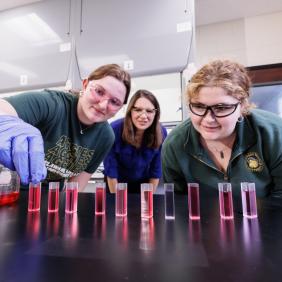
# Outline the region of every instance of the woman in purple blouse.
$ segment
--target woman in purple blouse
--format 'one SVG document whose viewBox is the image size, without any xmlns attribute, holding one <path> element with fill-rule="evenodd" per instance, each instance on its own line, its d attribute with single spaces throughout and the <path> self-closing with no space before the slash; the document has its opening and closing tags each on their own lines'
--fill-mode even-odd
<svg viewBox="0 0 282 282">
<path fill-rule="evenodd" d="M 161 146 L 167 134 L 166 129 L 159 123 L 160 115 L 160 106 L 155 96 L 150 92 L 146 90 L 138 90 L 133 96 L 128 105 L 125 118 L 114 121 L 111 125 L 115 134 L 115 142 L 110 152 L 104 160 L 104 173 L 110 192 L 115 194 L 115 187 L 118 182 L 123 182 L 128 183 L 128 192 L 140 192 L 140 183 L 152 183 L 156 190 L 161 174 Z"/>
</svg>

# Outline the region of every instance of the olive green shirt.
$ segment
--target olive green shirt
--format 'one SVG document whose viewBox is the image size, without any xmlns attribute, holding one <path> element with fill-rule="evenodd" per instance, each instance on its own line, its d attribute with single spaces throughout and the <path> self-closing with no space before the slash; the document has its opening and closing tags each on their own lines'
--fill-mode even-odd
<svg viewBox="0 0 282 282">
<path fill-rule="evenodd" d="M 108 122 L 97 123 L 87 128 L 84 127 L 83 134 L 80 133 L 82 125 L 78 122 L 77 109 L 78 97 L 69 93 L 58 91 L 45 90 L 43 91 L 29 92 L 5 98 L 16 109 L 18 116 L 26 122 L 34 126 L 40 130 L 44 140 L 45 162 L 48 171 L 47 178 L 48 181 L 57 181 L 75 176 L 84 171 L 90 173 L 94 172 L 107 154 L 114 142 L 114 134 Z"/>
<path fill-rule="evenodd" d="M 237 135 L 233 148 L 227 171 L 223 172 L 218 169 L 206 151 L 199 142 L 199 134 L 193 126 L 189 118 L 173 129 L 165 140 L 162 150 L 162 165 L 164 182 L 171 182 L 175 184 L 176 191 L 187 193 L 187 183 L 195 182 L 205 189 L 218 189 L 218 182 L 230 182 L 232 185 L 232 192 L 236 195 L 240 195 L 240 182 L 254 182 L 256 186 L 256 192 L 259 197 L 264 197 L 268 195 L 276 196 L 282 198 L 282 119 L 278 116 L 272 113 L 260 110 L 252 110 L 251 114 L 245 117 L 242 123 L 237 123 L 236 127 Z"/>
</svg>

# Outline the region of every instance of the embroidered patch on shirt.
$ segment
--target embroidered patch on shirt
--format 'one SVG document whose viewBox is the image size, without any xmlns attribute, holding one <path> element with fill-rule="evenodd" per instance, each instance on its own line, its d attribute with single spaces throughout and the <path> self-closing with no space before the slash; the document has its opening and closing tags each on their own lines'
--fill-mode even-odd
<svg viewBox="0 0 282 282">
<path fill-rule="evenodd" d="M 261 160 L 256 152 L 251 152 L 247 154 L 246 153 L 245 159 L 248 170 L 249 168 L 252 171 L 258 172 L 262 171 L 264 166 L 262 160 Z"/>
</svg>

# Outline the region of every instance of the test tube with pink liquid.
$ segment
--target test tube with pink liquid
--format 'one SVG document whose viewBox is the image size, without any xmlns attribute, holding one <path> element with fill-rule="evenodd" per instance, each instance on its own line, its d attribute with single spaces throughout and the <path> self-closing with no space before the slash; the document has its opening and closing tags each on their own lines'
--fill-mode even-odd
<svg viewBox="0 0 282 282">
<path fill-rule="evenodd" d="M 153 216 L 153 184 L 149 183 L 142 183 L 141 186 L 141 217 L 144 218 L 152 218 Z"/>
<path fill-rule="evenodd" d="M 115 196 L 116 202 L 116 216 L 126 216 L 127 214 L 127 183 L 117 183 L 116 188 L 116 198 Z"/>
<path fill-rule="evenodd" d="M 66 182 L 65 185 L 66 200 L 65 205 L 65 212 L 68 213 L 73 213 L 77 212 L 78 196 L 78 182 Z"/>
<path fill-rule="evenodd" d="M 197 220 L 200 219 L 200 208 L 199 189 L 199 184 L 197 183 L 188 183 L 188 204 L 189 214 L 189 218 L 193 220 Z"/>
<path fill-rule="evenodd" d="M 106 186 L 104 182 L 98 182 L 94 184 L 95 188 L 95 214 L 98 215 L 104 215 L 106 210 Z"/>
<path fill-rule="evenodd" d="M 242 202 L 243 212 L 243 216 L 249 218 L 256 218 L 257 216 L 257 209 L 256 196 L 255 183 L 242 182 L 241 185 L 241 192 Z"/>
<path fill-rule="evenodd" d="M 58 182 L 51 182 L 49 183 L 48 200 L 48 212 L 57 212 L 59 209 L 59 189 L 60 183 Z"/>
<path fill-rule="evenodd" d="M 41 200 L 41 184 L 40 182 L 35 184 L 34 183 L 30 183 L 29 186 L 29 193 L 28 206 L 28 210 L 29 212 L 38 211 L 40 210 Z"/>
<path fill-rule="evenodd" d="M 234 215 L 233 214 L 233 209 L 232 190 L 231 183 L 218 183 L 219 194 L 220 214 L 221 218 L 226 219 L 233 219 Z"/>
</svg>

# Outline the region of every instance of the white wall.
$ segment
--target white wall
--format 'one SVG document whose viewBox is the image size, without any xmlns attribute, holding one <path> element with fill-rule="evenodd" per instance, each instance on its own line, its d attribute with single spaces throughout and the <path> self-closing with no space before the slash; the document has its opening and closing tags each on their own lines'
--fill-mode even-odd
<svg viewBox="0 0 282 282">
<path fill-rule="evenodd" d="M 199 26 L 196 27 L 196 63 L 198 66 L 216 58 L 231 58 L 236 60 L 247 66 L 254 66 L 259 65 L 281 63 L 282 61 L 282 38 L 281 34 L 282 24 L 282 12 L 275 13 L 253 17 L 214 24 Z"/>
<path fill-rule="evenodd" d="M 247 59 L 247 64 L 250 66 L 267 64 L 282 63 L 282 38 L 281 34 L 282 24 L 282 12 L 278 13 L 270 14 L 258 17 L 247 18 L 245 21 L 246 47 Z"/>
</svg>

